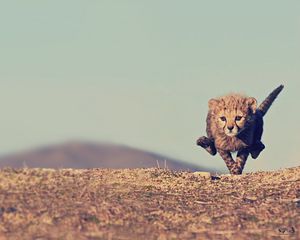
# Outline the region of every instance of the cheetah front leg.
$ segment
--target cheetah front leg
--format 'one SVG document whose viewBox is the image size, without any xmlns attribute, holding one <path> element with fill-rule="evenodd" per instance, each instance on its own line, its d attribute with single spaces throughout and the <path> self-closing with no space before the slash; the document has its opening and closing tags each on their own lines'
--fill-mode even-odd
<svg viewBox="0 0 300 240">
<path fill-rule="evenodd" d="M 200 137 L 197 141 L 197 145 L 201 146 L 203 148 L 212 155 L 214 155 L 218 152 L 217 151 L 215 147 L 214 140 L 206 137 L 204 136 Z"/>
<path fill-rule="evenodd" d="M 231 153 L 228 151 L 223 150 L 219 149 L 218 150 L 218 151 L 220 155 L 224 161 L 227 167 L 231 174 L 237 174 L 236 171 L 236 163 L 233 159 Z"/>
<path fill-rule="evenodd" d="M 238 151 L 236 160 L 235 165 L 235 166 L 232 170 L 233 174 L 242 174 L 244 167 L 246 163 L 247 159 L 249 155 L 249 151 L 248 149 L 245 149 Z"/>
</svg>

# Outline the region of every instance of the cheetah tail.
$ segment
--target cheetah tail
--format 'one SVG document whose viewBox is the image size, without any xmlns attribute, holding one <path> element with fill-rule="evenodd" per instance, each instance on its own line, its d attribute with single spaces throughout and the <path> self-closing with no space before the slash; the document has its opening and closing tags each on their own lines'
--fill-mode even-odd
<svg viewBox="0 0 300 240">
<path fill-rule="evenodd" d="M 270 93 L 268 97 L 260 104 L 257 110 L 261 111 L 261 112 L 263 116 L 265 115 L 272 104 L 273 102 L 282 90 L 284 87 L 285 86 L 281 85 L 278 87 Z"/>
</svg>

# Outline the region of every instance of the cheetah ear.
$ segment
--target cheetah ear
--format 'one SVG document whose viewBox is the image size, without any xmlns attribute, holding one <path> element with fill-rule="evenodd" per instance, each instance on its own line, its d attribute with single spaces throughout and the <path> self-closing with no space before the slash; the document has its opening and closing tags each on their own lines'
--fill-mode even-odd
<svg viewBox="0 0 300 240">
<path fill-rule="evenodd" d="M 214 110 L 219 103 L 219 100 L 215 99 L 210 99 L 208 103 L 208 106 L 210 110 Z"/>
<path fill-rule="evenodd" d="M 256 110 L 257 106 L 257 100 L 255 98 L 251 97 L 250 97 L 248 98 L 247 98 L 246 102 L 251 110 L 252 110 L 253 114 Z"/>
</svg>

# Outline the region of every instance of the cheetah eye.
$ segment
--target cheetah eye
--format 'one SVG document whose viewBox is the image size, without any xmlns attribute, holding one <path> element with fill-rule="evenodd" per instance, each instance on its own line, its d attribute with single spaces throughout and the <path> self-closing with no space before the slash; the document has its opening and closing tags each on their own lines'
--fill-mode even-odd
<svg viewBox="0 0 300 240">
<path fill-rule="evenodd" d="M 240 121 L 242 118 L 242 116 L 236 116 L 235 120 L 238 121 Z"/>
<path fill-rule="evenodd" d="M 222 116 L 221 118 L 220 116 L 221 121 L 226 121 L 226 117 Z"/>
</svg>

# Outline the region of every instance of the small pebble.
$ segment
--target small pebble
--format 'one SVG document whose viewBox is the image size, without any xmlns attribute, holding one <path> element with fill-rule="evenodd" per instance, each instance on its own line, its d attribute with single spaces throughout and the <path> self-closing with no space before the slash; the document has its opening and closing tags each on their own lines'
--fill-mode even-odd
<svg viewBox="0 0 300 240">
<path fill-rule="evenodd" d="M 18 210 L 14 207 L 8 207 L 6 210 L 7 213 L 13 213 L 17 211 Z"/>
<path fill-rule="evenodd" d="M 202 172 L 198 171 L 200 172 L 194 172 L 193 174 L 196 176 L 206 178 L 211 178 L 211 173 L 209 172 Z"/>
</svg>

